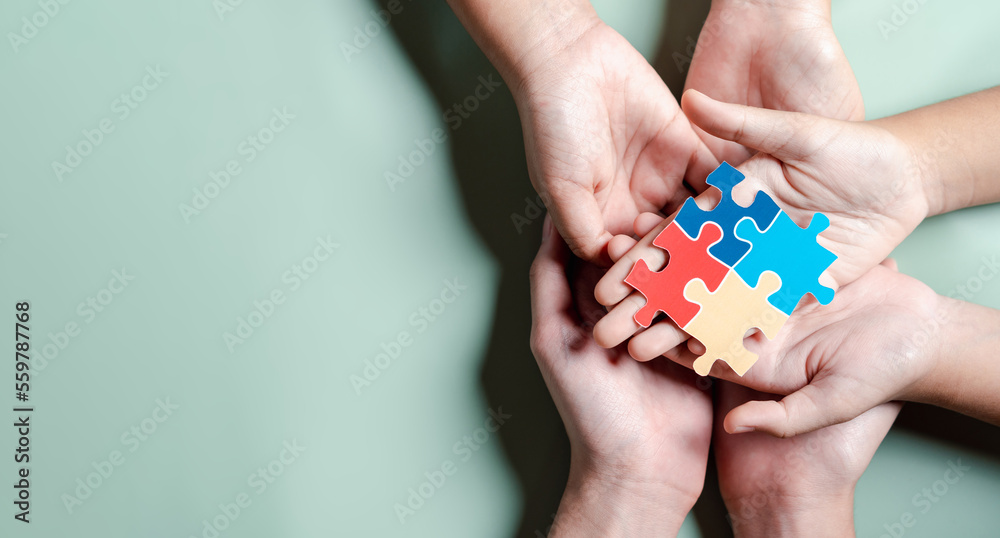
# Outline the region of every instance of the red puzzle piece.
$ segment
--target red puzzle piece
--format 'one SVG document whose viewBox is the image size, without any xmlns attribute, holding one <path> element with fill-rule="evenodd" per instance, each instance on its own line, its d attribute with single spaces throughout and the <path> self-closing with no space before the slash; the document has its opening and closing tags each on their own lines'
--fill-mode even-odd
<svg viewBox="0 0 1000 538">
<path fill-rule="evenodd" d="M 648 327 L 658 311 L 664 312 L 681 328 L 685 327 L 699 311 L 700 306 L 685 299 L 684 289 L 688 282 L 696 278 L 701 279 L 710 292 L 715 292 L 730 269 L 708 252 L 709 247 L 722 239 L 722 229 L 715 223 L 710 221 L 703 224 L 697 239 L 691 239 L 676 222 L 671 222 L 654 240 L 652 244 L 669 252 L 668 264 L 661 272 L 652 272 L 644 260 L 639 258 L 624 281 L 645 296 L 647 302 L 634 316 L 635 321 L 643 327 Z"/>
</svg>

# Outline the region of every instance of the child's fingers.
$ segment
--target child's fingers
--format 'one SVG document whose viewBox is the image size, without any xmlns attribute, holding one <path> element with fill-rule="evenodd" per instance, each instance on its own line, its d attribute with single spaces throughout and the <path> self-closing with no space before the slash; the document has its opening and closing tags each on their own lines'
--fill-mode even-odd
<svg viewBox="0 0 1000 538">
<path fill-rule="evenodd" d="M 646 212 L 638 215 L 634 221 L 633 227 L 636 235 L 643 238 L 664 221 L 665 218 L 655 213 Z"/>
<path fill-rule="evenodd" d="M 602 347 L 609 349 L 618 346 L 642 328 L 634 320 L 634 315 L 645 303 L 644 297 L 637 293 L 628 297 L 613 308 L 595 324 L 593 334 L 595 342 Z"/>
<path fill-rule="evenodd" d="M 687 90 L 682 97 L 682 108 L 690 120 L 699 127 L 713 136 L 738 143 L 744 146 L 769 154 L 783 161 L 793 161 L 813 153 L 814 149 L 809 137 L 803 131 L 816 121 L 815 117 L 805 114 L 770 110 L 759 108 L 719 102 L 695 90 Z"/>
<path fill-rule="evenodd" d="M 624 282 L 636 261 L 641 258 L 645 260 L 651 271 L 660 271 L 665 265 L 667 257 L 665 250 L 652 246 L 652 242 L 661 230 L 666 227 L 666 221 L 664 221 L 649 233 L 642 237 L 634 247 L 619 258 L 595 287 L 595 297 L 599 303 L 605 306 L 612 306 L 622 301 L 632 293 L 633 288 Z"/>
<path fill-rule="evenodd" d="M 662 355 L 681 344 L 688 339 L 688 335 L 669 320 L 664 320 L 654 324 L 647 329 L 634 336 L 629 342 L 628 348 L 632 357 L 643 362 L 651 360 Z"/>
<path fill-rule="evenodd" d="M 630 250 L 639 242 L 628 235 L 615 235 L 608 244 L 608 253 L 610 258 L 613 263 L 616 262 Z"/>
</svg>

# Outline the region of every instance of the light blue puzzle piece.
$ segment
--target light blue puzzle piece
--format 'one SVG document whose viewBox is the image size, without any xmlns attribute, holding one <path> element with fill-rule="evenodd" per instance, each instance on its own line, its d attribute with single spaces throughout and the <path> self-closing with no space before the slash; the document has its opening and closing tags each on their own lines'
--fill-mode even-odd
<svg viewBox="0 0 1000 538">
<path fill-rule="evenodd" d="M 745 218 L 736 224 L 735 236 L 752 244 L 750 250 L 733 268 L 740 277 L 752 287 L 756 286 L 761 273 L 770 270 L 778 274 L 782 283 L 781 288 L 767 298 L 772 305 L 790 316 L 800 300 L 807 293 L 811 293 L 822 305 L 830 304 L 834 295 L 833 290 L 820 284 L 817 279 L 838 257 L 817 243 L 816 237 L 830 225 L 829 219 L 822 213 L 815 214 L 807 229 L 799 228 L 784 211 L 780 211 L 769 227 L 760 232 L 752 219 Z"/>
<path fill-rule="evenodd" d="M 718 205 L 710 211 L 701 210 L 691 197 L 683 205 L 675 220 L 690 237 L 697 237 L 705 222 L 716 222 L 723 231 L 723 239 L 709 248 L 709 253 L 729 267 L 733 267 L 750 249 L 750 244 L 734 236 L 735 227 L 742 218 L 751 218 L 762 230 L 767 228 L 780 210 L 776 203 L 765 192 L 758 192 L 752 204 L 748 207 L 739 206 L 731 197 L 732 189 L 745 178 L 743 174 L 724 161 L 718 168 L 709 175 L 707 182 L 721 191 L 722 195 Z"/>
</svg>

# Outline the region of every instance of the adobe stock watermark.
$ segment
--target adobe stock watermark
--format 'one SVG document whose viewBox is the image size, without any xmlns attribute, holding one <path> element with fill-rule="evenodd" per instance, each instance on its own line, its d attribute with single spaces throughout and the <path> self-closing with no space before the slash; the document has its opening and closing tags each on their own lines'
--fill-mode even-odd
<svg viewBox="0 0 1000 538">
<path fill-rule="evenodd" d="M 235 12 L 236 9 L 244 4 L 246 0 L 212 0 L 212 6 L 218 17 L 220 22 L 224 22 L 226 16 L 231 13 Z"/>
<path fill-rule="evenodd" d="M 436 151 L 439 146 L 448 140 L 449 132 L 441 128 L 434 128 L 427 137 L 415 139 L 414 143 L 415 149 L 406 154 L 401 154 L 397 157 L 398 165 L 394 171 L 389 170 L 384 173 L 384 178 L 390 192 L 396 192 L 397 187 L 405 182 L 415 173 L 416 169 L 423 165 Z M 442 119 L 448 126 L 451 132 L 457 131 L 470 116 L 504 84 L 496 74 L 490 74 L 485 76 L 481 75 L 477 79 L 479 83 L 471 93 L 459 102 L 456 102 L 442 114 Z"/>
<path fill-rule="evenodd" d="M 244 316 L 237 317 L 235 329 L 231 332 L 226 330 L 221 337 L 231 355 L 235 352 L 236 347 L 243 344 L 256 333 L 265 322 L 272 318 L 278 308 L 287 301 L 288 296 L 301 289 L 305 282 L 315 274 L 325 262 L 329 260 L 336 249 L 340 248 L 340 244 L 332 241 L 331 236 L 319 236 L 315 238 L 315 246 L 309 254 L 291 266 L 281 274 L 281 286 L 276 286 L 262 299 L 252 300 L 252 309 Z"/>
<path fill-rule="evenodd" d="M 30 15 L 21 18 L 21 25 L 18 32 L 9 31 L 7 36 L 14 52 L 18 53 L 22 47 L 26 45 L 39 34 L 40 30 L 45 27 L 62 12 L 62 6 L 69 4 L 71 0 L 38 0 L 37 3 L 39 9 Z"/>
<path fill-rule="evenodd" d="M 865 194 L 872 208 L 877 208 L 884 213 L 890 211 L 900 203 L 900 199 L 909 197 L 916 191 L 922 189 L 921 178 L 937 174 L 938 162 L 940 158 L 953 152 L 959 141 L 952 133 L 944 129 L 937 129 L 933 140 L 918 153 L 914 153 L 911 158 L 906 162 L 902 173 L 898 174 L 891 178 L 891 182 L 877 188 L 867 190 Z M 883 233 L 881 229 L 876 229 L 871 221 L 864 219 L 851 221 L 851 226 L 855 227 L 859 233 L 879 234 Z M 810 121 L 807 116 L 793 116 L 793 118 L 802 118 L 802 122 Z"/>
<path fill-rule="evenodd" d="M 679 73 L 683 74 L 690 66 L 699 51 L 705 47 L 709 47 L 721 36 L 729 32 L 728 28 L 734 21 L 734 10 L 726 10 L 721 12 L 720 17 L 713 17 L 707 20 L 700 31 L 697 40 L 691 36 L 686 37 L 687 46 L 684 52 L 676 51 L 670 54 Z"/>
<path fill-rule="evenodd" d="M 300 445 L 296 439 L 284 442 L 276 458 L 259 467 L 249 475 L 246 481 L 247 487 L 252 489 L 250 494 L 245 490 L 238 493 L 232 501 L 218 504 L 218 510 L 216 514 L 207 519 L 201 520 L 201 534 L 190 534 L 188 538 L 218 538 L 233 526 L 244 510 L 251 506 L 254 498 L 261 495 L 297 461 L 306 450 L 305 446 Z"/>
<path fill-rule="evenodd" d="M 139 82 L 113 100 L 110 105 L 111 115 L 101 118 L 93 128 L 85 128 L 81 130 L 82 137 L 74 144 L 65 146 L 66 153 L 63 159 L 51 161 L 51 167 L 58 181 L 62 183 L 67 175 L 72 173 L 83 164 L 84 160 L 100 147 L 115 130 L 117 126 L 115 121 L 120 122 L 130 117 L 140 104 L 146 101 L 153 92 L 157 90 L 168 77 L 169 73 L 162 71 L 159 64 L 155 66 L 146 66 L 144 75 L 140 78 Z"/>
<path fill-rule="evenodd" d="M 928 0 L 905 0 L 893 4 L 889 17 L 878 21 L 877 26 L 882 36 L 884 41 L 889 41 L 893 33 L 897 32 L 918 13 Z"/>
<path fill-rule="evenodd" d="M 913 188 L 912 182 L 919 186 L 921 178 L 938 174 L 938 162 L 942 157 L 953 153 L 959 142 L 954 133 L 946 129 L 936 129 L 934 140 L 907 162 L 902 175 L 896 177 L 889 187 L 873 194 L 883 207 L 887 207 L 896 202 L 899 195 L 908 188 Z"/>
<path fill-rule="evenodd" d="M 488 417 L 483 421 L 483 426 L 476 429 L 455 442 L 452 446 L 452 453 L 459 458 L 457 462 L 451 458 L 445 459 L 431 470 L 422 474 L 425 480 L 407 490 L 408 495 L 404 503 L 395 502 L 393 509 L 400 524 L 404 524 L 407 518 L 415 515 L 436 492 L 445 486 L 449 478 L 457 473 L 461 464 L 468 462 L 480 449 L 513 415 L 502 412 L 502 406 L 497 406 L 496 411 L 487 408 Z"/>
<path fill-rule="evenodd" d="M 178 209 L 182 218 L 189 225 L 193 217 L 200 215 L 209 208 L 212 202 L 223 193 L 238 176 L 243 173 L 244 167 L 257 159 L 260 154 L 274 143 L 280 133 L 284 132 L 297 116 L 287 111 L 287 106 L 280 109 L 273 107 L 271 116 L 262 127 L 236 144 L 235 152 L 238 156 L 229 160 L 218 170 L 208 172 L 209 179 L 200 187 L 193 187 L 190 203 L 180 203 Z"/>
<path fill-rule="evenodd" d="M 69 515 L 73 515 L 75 510 L 81 506 L 99 489 L 103 486 L 126 461 L 126 454 L 134 453 L 157 432 L 160 426 L 173 416 L 174 412 L 180 409 L 180 405 L 171 402 L 170 396 L 163 399 L 155 400 L 152 412 L 136 424 L 132 425 L 121 434 L 119 440 L 125 451 L 117 449 L 111 450 L 106 459 L 91 462 L 92 471 L 88 469 L 88 473 L 76 479 L 75 486 L 71 493 L 62 493 L 61 499 Z"/>
<path fill-rule="evenodd" d="M 808 438 L 788 438 L 780 442 L 804 444 L 798 450 L 786 452 L 783 458 L 784 466 L 779 467 L 769 479 L 759 484 L 759 490 L 756 494 L 740 500 L 726 516 L 737 536 L 742 534 L 741 526 L 770 511 L 771 499 L 779 497 L 783 486 L 789 482 L 792 477 L 805 472 L 812 466 L 811 460 L 826 459 L 825 450 L 836 450 L 837 443 L 833 442 L 833 435 L 824 428 L 808 434 Z"/>
<path fill-rule="evenodd" d="M 355 26 L 351 41 L 341 41 L 340 46 L 341 52 L 348 63 L 352 62 L 352 57 L 360 54 L 388 27 L 393 17 L 402 13 L 405 6 L 403 0 L 391 0 L 386 3 L 385 9 L 371 9 L 370 14 L 370 19 L 362 25 Z M 407 5 L 413 0 L 406 0 Z"/>
<path fill-rule="evenodd" d="M 938 502 L 952 490 L 968 472 L 973 469 L 969 466 L 963 465 L 960 458 L 953 461 L 948 461 L 944 472 L 941 478 L 922 488 L 912 497 L 910 504 L 922 514 L 928 514 Z M 903 538 L 908 530 L 913 528 L 917 523 L 917 514 L 905 510 L 897 519 L 882 525 L 885 532 L 879 538 Z"/>
<path fill-rule="evenodd" d="M 79 338 L 85 328 L 95 321 L 99 315 L 106 311 L 129 286 L 137 277 L 124 266 L 120 269 L 111 270 L 111 276 L 106 285 L 93 294 L 88 296 L 77 305 L 76 312 L 80 321 L 69 321 L 59 330 L 54 333 L 50 331 L 44 340 L 36 344 L 30 361 L 31 369 L 33 376 L 38 375 L 47 368 L 49 364 L 61 355 L 75 339 Z"/>
<path fill-rule="evenodd" d="M 525 228 L 542 218 L 546 213 L 547 209 L 547 205 L 544 200 L 548 198 L 547 193 L 540 193 L 533 198 L 529 197 L 524 198 L 525 205 L 523 209 L 520 213 L 511 213 L 510 216 L 511 221 L 518 235 L 522 234 Z"/>
<path fill-rule="evenodd" d="M 546 210 L 552 200 L 550 195 L 546 192 L 540 192 L 533 198 L 527 196 L 524 200 L 525 205 L 521 212 L 511 212 L 510 217 L 513 226 L 517 234 L 521 235 L 527 227 L 539 221 L 546 214 Z M 603 140 L 596 137 L 586 136 L 575 148 L 574 154 L 565 158 L 571 158 L 581 163 L 585 169 L 593 161 L 595 156 L 606 151 L 607 147 Z"/>
<path fill-rule="evenodd" d="M 982 263 L 964 283 L 958 285 L 946 295 L 953 299 L 971 301 L 985 288 L 985 284 L 993 280 L 1000 272 L 1000 255 L 996 254 L 989 258 L 984 255 L 981 259 Z M 955 312 L 956 306 L 949 304 L 935 310 L 932 316 L 911 327 L 912 331 L 905 341 L 909 345 L 909 349 L 916 350 L 924 349 L 944 328 Z"/>
<path fill-rule="evenodd" d="M 352 374 L 349 379 L 357 395 L 361 397 L 362 389 L 370 386 L 398 359 L 402 356 L 406 349 L 413 345 L 416 336 L 422 334 L 436 321 L 444 314 L 448 307 L 466 292 L 468 286 L 459 282 L 459 278 L 444 279 L 444 286 L 438 295 L 412 312 L 408 318 L 408 322 L 413 331 L 407 330 L 400 330 L 395 337 L 387 342 L 382 342 L 380 346 L 381 352 L 376 354 L 373 358 L 364 360 L 364 367 L 359 374 Z"/>
<path fill-rule="evenodd" d="M 981 265 L 963 283 L 959 284 L 946 295 L 951 298 L 970 301 L 976 297 L 986 286 L 990 282 L 995 279 L 1000 272 L 1000 254 L 994 254 L 990 257 L 984 256 L 981 257 Z"/>
</svg>

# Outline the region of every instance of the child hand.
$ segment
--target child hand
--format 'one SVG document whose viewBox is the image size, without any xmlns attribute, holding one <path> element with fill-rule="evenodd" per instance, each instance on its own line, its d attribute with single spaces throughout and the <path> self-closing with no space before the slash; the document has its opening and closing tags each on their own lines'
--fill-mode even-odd
<svg viewBox="0 0 1000 538">
<path fill-rule="evenodd" d="M 818 242 L 839 257 L 828 271 L 829 285 L 835 288 L 852 282 L 880 262 L 928 215 L 928 203 L 919 174 L 914 174 L 912 153 L 909 147 L 890 132 L 869 123 L 839 121 L 806 114 L 773 111 L 717 102 L 695 91 L 687 91 L 681 103 L 692 122 L 710 134 L 762 151 L 738 168 L 748 177 L 733 190 L 733 198 L 742 205 L 749 205 L 757 191 L 767 192 L 798 225 L 806 226 L 814 213 L 823 212 L 830 218 L 831 226 L 818 237 Z M 608 248 L 621 256 L 595 288 L 597 301 L 613 309 L 595 329 L 595 337 L 602 346 L 613 347 L 633 335 L 640 328 L 631 318 L 646 300 L 623 281 L 637 259 L 642 258 L 654 272 L 663 268 L 668 254 L 651 243 L 669 221 L 664 221 L 650 229 L 648 216 L 635 231 L 647 231 L 637 245 L 622 256 L 621 247 L 630 243 L 627 238 L 616 238 Z M 647 348 L 637 359 L 648 360 L 679 344 L 676 338 L 664 341 L 657 349 Z M 699 206 L 706 208 L 718 202 L 718 192 L 712 189 L 698 197 Z"/>
<path fill-rule="evenodd" d="M 741 378 L 720 360 L 713 368 L 711 375 L 758 391 L 787 396 L 780 400 L 750 401 L 736 407 L 725 416 L 725 431 L 732 433 L 758 431 L 781 437 L 789 437 L 848 421 L 881 404 L 894 400 L 925 401 L 927 385 L 939 368 L 940 356 L 948 330 L 942 329 L 949 316 L 949 303 L 921 282 L 895 271 L 895 263 L 889 260 L 843 288 L 829 305 L 808 304 L 790 318 L 774 340 L 767 340 L 760 332 L 744 340 L 744 347 L 759 354 L 758 362 Z M 681 365 L 691 367 L 698 354 L 679 346 L 665 355 Z"/>
</svg>

